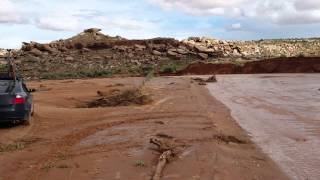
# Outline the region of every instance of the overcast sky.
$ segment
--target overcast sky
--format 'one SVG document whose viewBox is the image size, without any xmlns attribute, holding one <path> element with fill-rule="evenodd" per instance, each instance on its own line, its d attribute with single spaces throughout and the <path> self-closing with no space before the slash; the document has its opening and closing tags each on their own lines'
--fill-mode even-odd
<svg viewBox="0 0 320 180">
<path fill-rule="evenodd" d="M 130 38 L 172 37 L 182 39 L 191 36 L 208 36 L 223 39 L 241 40 L 273 38 L 306 37 L 315 37 L 320 36 L 320 0 L 0 0 L 0 47 L 5 48 L 16 48 L 20 47 L 22 41 L 26 41 L 49 42 L 53 40 L 65 38 L 72 36 L 86 28 L 95 27 L 103 29 L 103 32 L 112 36 L 119 35 L 123 37 Z"/>
</svg>

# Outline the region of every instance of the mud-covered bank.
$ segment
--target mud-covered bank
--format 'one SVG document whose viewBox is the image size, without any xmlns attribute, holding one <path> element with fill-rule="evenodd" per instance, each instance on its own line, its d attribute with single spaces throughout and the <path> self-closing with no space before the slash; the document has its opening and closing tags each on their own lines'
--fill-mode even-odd
<svg viewBox="0 0 320 180">
<path fill-rule="evenodd" d="M 243 64 L 233 63 L 206 63 L 200 62 L 192 64 L 175 74 L 180 75 L 191 74 L 196 75 L 219 74 L 249 74 L 272 73 L 320 73 L 320 57 L 293 57 L 289 58 L 277 58 L 259 61 L 255 61 L 249 62 Z"/>
</svg>

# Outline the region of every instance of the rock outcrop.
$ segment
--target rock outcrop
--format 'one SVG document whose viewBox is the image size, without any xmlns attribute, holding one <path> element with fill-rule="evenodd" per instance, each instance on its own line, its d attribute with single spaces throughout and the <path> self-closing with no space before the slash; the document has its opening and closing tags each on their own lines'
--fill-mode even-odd
<svg viewBox="0 0 320 180">
<path fill-rule="evenodd" d="M 215 54 L 216 56 L 231 57 L 240 57 L 254 59 L 274 58 L 279 57 L 291 57 L 304 56 L 309 57 L 320 56 L 320 39 L 302 39 L 280 40 L 270 40 L 248 41 L 226 41 L 209 38 L 191 38 L 181 41 L 191 47 L 194 47 L 197 52 L 208 54 Z"/>
<path fill-rule="evenodd" d="M 3 49 L 0 49 L 0 58 L 5 57 L 7 53 L 7 50 Z"/>
<path fill-rule="evenodd" d="M 170 38 L 158 38 L 142 40 L 129 40 L 118 36 L 114 37 L 108 36 L 101 33 L 101 29 L 92 28 L 83 31 L 82 33 L 68 39 L 54 41 L 50 43 L 43 44 L 35 42 L 23 43 L 21 50 L 16 53 L 16 57 L 19 67 L 26 76 L 33 77 L 42 77 L 49 73 L 69 73 L 83 71 L 109 71 L 126 74 L 145 73 L 141 72 L 146 67 L 159 67 L 173 62 L 182 63 L 189 63 L 195 61 L 231 61 L 235 59 L 240 59 L 244 61 L 281 57 L 320 56 L 320 39 L 290 40 L 271 40 L 249 41 L 226 41 L 205 37 L 201 38 L 197 37 L 193 37 L 180 41 Z M 0 51 L 0 59 L 1 53 L 6 51 Z"/>
</svg>

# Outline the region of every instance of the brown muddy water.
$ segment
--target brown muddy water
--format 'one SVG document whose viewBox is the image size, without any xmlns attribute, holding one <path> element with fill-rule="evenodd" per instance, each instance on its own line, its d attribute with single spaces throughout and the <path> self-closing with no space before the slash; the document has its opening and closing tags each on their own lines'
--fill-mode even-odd
<svg viewBox="0 0 320 180">
<path fill-rule="evenodd" d="M 225 104 L 231 111 L 232 115 L 242 128 L 246 130 L 254 142 L 267 154 L 294 180 L 318 180 L 320 177 L 320 74 L 269 74 L 267 75 L 223 75 L 217 76 L 218 82 L 207 86 L 213 96 Z"/>
</svg>

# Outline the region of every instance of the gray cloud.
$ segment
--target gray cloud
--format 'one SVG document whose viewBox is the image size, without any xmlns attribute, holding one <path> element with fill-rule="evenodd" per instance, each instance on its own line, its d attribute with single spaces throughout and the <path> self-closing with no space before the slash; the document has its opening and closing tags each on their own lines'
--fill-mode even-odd
<svg viewBox="0 0 320 180">
<path fill-rule="evenodd" d="M 31 24 L 41 29 L 56 31 L 75 31 L 80 29 L 81 21 L 86 21 L 90 19 L 102 16 L 102 12 L 96 10 L 90 9 L 84 9 L 69 11 L 63 7 L 55 11 L 42 11 L 41 7 L 45 8 L 43 0 L 28 0 L 22 1 L 4 0 L 0 0 L 0 24 Z M 27 7 L 23 7 L 27 4 Z"/>
<path fill-rule="evenodd" d="M 100 17 L 104 15 L 104 12 L 96 10 L 90 9 L 80 9 L 79 11 L 73 14 L 75 17 L 88 18 L 93 18 Z"/>
<path fill-rule="evenodd" d="M 24 17 L 17 14 L 11 13 L 6 13 L 6 12 L 4 13 L 0 12 L 0 23 L 11 24 L 25 24 L 29 23 L 29 20 L 25 18 Z"/>
<path fill-rule="evenodd" d="M 0 23 L 15 24 L 24 24 L 29 22 L 29 21 L 26 17 L 26 15 L 20 8 L 10 1 L 8 0 L 1 0 L 0 3 Z"/>
<path fill-rule="evenodd" d="M 152 3 L 157 4 L 164 9 L 168 10 L 177 9 L 184 11 L 190 14 L 197 15 L 224 15 L 228 13 L 233 14 L 239 14 L 240 12 L 239 6 L 250 0 L 213 0 L 215 1 L 209 0 L 150 0 Z"/>
<path fill-rule="evenodd" d="M 320 8 L 320 1 L 318 0 L 296 0 L 294 4 L 296 9 L 299 10 L 319 10 Z"/>
<path fill-rule="evenodd" d="M 138 20 L 135 19 L 122 17 L 123 18 L 108 18 L 102 17 L 97 19 L 100 23 L 104 25 L 105 27 L 115 29 L 123 29 L 131 31 L 152 30 L 156 29 L 158 27 L 156 23 L 150 21 Z"/>
<path fill-rule="evenodd" d="M 166 10 L 179 10 L 193 15 L 208 16 L 220 16 L 234 19 L 249 19 L 264 20 L 272 22 L 279 25 L 292 25 L 297 24 L 320 23 L 320 1 L 318 0 L 248 0 L 188 0 L 148 0 Z"/>
<path fill-rule="evenodd" d="M 47 16 L 49 17 L 44 17 L 38 18 L 35 22 L 35 24 L 38 28 L 43 29 L 55 31 L 75 31 L 79 29 L 79 21 L 78 19 L 71 16 L 70 17 L 62 16 L 50 16 L 52 17 Z"/>
</svg>

